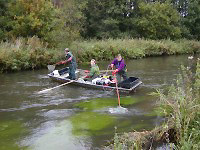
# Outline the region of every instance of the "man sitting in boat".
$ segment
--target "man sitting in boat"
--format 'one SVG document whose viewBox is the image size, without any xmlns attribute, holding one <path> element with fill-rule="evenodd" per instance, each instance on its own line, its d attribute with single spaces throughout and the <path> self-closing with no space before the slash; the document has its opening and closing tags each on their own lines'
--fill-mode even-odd
<svg viewBox="0 0 200 150">
<path fill-rule="evenodd" d="M 92 79 L 97 78 L 100 74 L 99 68 L 98 65 L 97 65 L 95 60 L 93 58 L 90 63 L 91 63 L 91 67 L 88 75 L 84 77 L 86 78 L 84 79 L 88 78 L 92 80 Z"/>
<path fill-rule="evenodd" d="M 74 80 L 76 79 L 75 71 L 76 71 L 77 64 L 76 63 L 76 59 L 73 55 L 69 50 L 68 48 L 65 48 L 66 60 L 65 61 L 61 61 L 61 64 L 65 64 L 69 62 L 69 79 Z"/>
<path fill-rule="evenodd" d="M 123 80 L 127 79 L 126 70 L 126 65 L 124 60 L 121 55 L 122 54 L 118 54 L 116 58 L 112 61 L 111 65 L 110 65 L 112 69 L 113 69 L 115 65 L 116 70 L 114 70 L 114 74 L 116 74 L 117 80 L 119 82 L 121 82 L 121 78 L 123 77 Z"/>
</svg>

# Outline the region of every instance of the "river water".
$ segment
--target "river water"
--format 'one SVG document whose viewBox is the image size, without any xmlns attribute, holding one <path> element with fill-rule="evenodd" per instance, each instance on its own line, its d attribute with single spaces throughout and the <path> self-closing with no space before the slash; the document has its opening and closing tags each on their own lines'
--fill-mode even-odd
<svg viewBox="0 0 200 150">
<path fill-rule="evenodd" d="M 121 98 L 122 106 L 128 108 L 128 113 L 124 114 L 112 114 L 107 111 L 110 107 L 117 107 L 117 97 L 115 92 L 87 89 L 70 85 L 58 88 L 43 94 L 36 93 L 43 89 L 53 87 L 59 84 L 50 80 L 47 75 L 48 71 L 47 69 L 32 71 L 27 71 L 15 73 L 1 74 L 0 77 L 0 150 L 14 150 L 18 149 L 45 150 L 70 150 L 99 149 L 113 138 L 115 132 L 120 133 L 136 130 L 148 130 L 153 128 L 161 123 L 163 118 L 156 115 L 155 110 L 156 98 L 148 94 L 152 92 L 157 88 L 162 88 L 175 82 L 177 74 L 180 72 L 180 64 L 187 65 L 188 62 L 187 55 L 177 56 L 153 57 L 127 61 L 128 75 L 139 77 L 144 82 L 134 94 L 121 94 Z M 105 70 L 109 62 L 103 62 L 98 64 L 102 70 Z M 85 69 L 89 69 L 89 65 L 80 65 L 79 68 Z"/>
</svg>

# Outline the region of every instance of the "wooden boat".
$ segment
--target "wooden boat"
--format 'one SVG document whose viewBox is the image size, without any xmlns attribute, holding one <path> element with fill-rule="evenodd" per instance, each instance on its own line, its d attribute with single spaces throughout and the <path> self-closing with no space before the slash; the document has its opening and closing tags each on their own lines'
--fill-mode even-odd
<svg viewBox="0 0 200 150">
<path fill-rule="evenodd" d="M 84 87 L 94 89 L 100 89 L 109 91 L 110 89 L 111 91 L 113 90 L 115 91 L 116 90 L 115 83 L 111 81 L 108 83 L 104 82 L 105 78 L 103 77 L 97 79 L 101 79 L 101 81 L 95 83 L 91 81 L 84 81 L 83 79 L 79 78 L 70 84 L 72 84 L 77 86 Z M 123 81 L 118 84 L 118 88 L 120 92 L 130 92 L 135 91 L 138 86 L 142 83 L 140 79 L 136 77 L 129 77 L 129 78 Z M 68 78 L 69 75 L 68 72 L 69 68 L 68 67 L 60 70 L 55 70 L 47 75 L 54 80 L 62 83 L 66 83 L 71 81 L 73 81 Z M 79 69 L 76 72 L 76 74 L 78 77 L 81 71 L 83 72 L 84 71 Z"/>
</svg>

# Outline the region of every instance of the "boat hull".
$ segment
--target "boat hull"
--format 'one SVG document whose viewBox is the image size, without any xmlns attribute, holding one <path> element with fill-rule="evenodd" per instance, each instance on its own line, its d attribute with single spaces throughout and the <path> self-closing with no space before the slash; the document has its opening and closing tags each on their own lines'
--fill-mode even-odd
<svg viewBox="0 0 200 150">
<path fill-rule="evenodd" d="M 116 87 L 115 86 L 101 85 L 92 84 L 90 81 L 90 83 L 88 82 L 81 82 L 77 80 L 75 80 L 75 81 L 70 84 L 72 84 L 79 87 L 83 87 L 93 89 L 98 89 L 102 90 L 111 91 L 113 90 L 114 92 L 116 89 Z M 129 88 L 125 88 L 119 87 L 118 88 L 120 92 L 126 92 L 131 93 L 129 92 L 134 92 L 139 86 L 140 85 L 143 83 L 138 79 L 134 84 L 133 86 Z M 51 73 L 47 75 L 53 80 L 58 82 L 65 83 L 72 81 L 73 80 L 68 79 L 70 78 L 62 77 L 57 77 L 53 75 Z"/>
</svg>

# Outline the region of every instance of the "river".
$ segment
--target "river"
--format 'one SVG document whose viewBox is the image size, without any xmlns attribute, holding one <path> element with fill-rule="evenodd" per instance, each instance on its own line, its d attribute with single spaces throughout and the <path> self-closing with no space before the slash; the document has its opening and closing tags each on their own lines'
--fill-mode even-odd
<svg viewBox="0 0 200 150">
<path fill-rule="evenodd" d="M 159 88 L 163 88 L 175 82 L 177 74 L 180 72 L 180 64 L 187 65 L 188 61 L 187 55 L 175 56 L 153 57 L 127 61 L 128 76 L 135 76 L 141 78 L 143 85 L 140 86 L 134 94 L 121 94 L 121 98 L 122 106 L 128 108 L 128 113 L 122 114 L 111 114 L 106 110 L 111 107 L 117 107 L 117 97 L 115 92 L 88 89 L 69 85 L 59 88 L 43 94 L 36 93 L 43 89 L 53 87 L 60 84 L 50 80 L 47 75 L 48 70 L 46 69 L 31 71 L 26 71 L 14 73 L 0 74 L 0 150 L 14 150 L 18 149 L 39 150 L 76 150 L 99 149 L 110 140 L 113 138 L 115 132 L 119 133 L 128 132 L 134 130 L 149 130 L 160 124 L 164 119 L 156 115 L 155 110 L 156 98 L 148 94 Z M 102 70 L 105 70 L 109 62 L 102 62 L 98 64 Z M 80 65 L 79 68 L 88 69 L 90 65 Z"/>
</svg>

